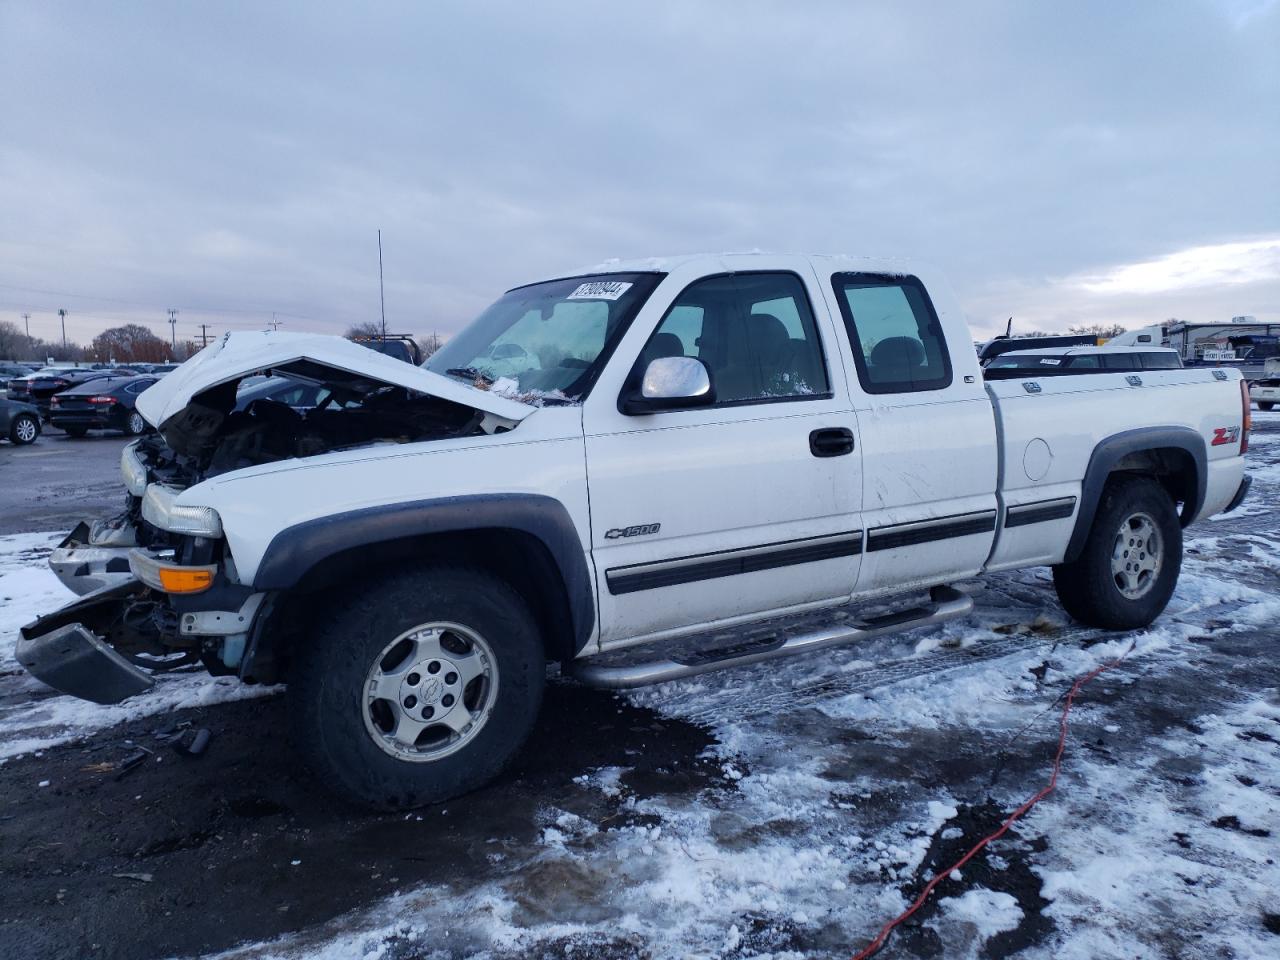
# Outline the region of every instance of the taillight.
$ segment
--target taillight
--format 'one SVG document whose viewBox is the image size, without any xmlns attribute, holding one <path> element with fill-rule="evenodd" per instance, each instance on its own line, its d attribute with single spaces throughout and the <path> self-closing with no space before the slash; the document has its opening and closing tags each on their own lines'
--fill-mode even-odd
<svg viewBox="0 0 1280 960">
<path fill-rule="evenodd" d="M 109 396 L 96 396 L 88 398 L 87 402 L 91 404 L 107 405 L 116 403 L 118 401 L 114 398 Z"/>
<path fill-rule="evenodd" d="M 1251 421 L 1252 403 L 1247 382 L 1241 379 L 1242 417 L 1240 449 L 1241 456 L 1247 452 L 1249 432 L 1251 428 Z"/>
<path fill-rule="evenodd" d="M 51 381 L 51 385 L 57 387 L 62 387 L 69 386 L 71 382 L 64 380 L 60 379 L 56 379 Z"/>
</svg>

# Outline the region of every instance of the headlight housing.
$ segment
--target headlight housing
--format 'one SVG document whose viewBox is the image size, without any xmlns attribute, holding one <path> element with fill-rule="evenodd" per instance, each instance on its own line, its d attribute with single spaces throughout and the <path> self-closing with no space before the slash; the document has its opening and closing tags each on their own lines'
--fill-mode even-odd
<svg viewBox="0 0 1280 960">
<path fill-rule="evenodd" d="M 147 479 L 147 468 L 135 450 L 140 441 L 135 440 L 125 446 L 121 454 L 121 471 L 124 482 L 129 492 L 134 496 L 142 497 L 146 493 Z"/>
<path fill-rule="evenodd" d="M 218 538 L 223 534 L 219 514 L 212 507 L 180 505 L 175 502 L 180 490 L 163 484 L 153 483 L 147 486 L 141 509 L 143 518 L 154 526 L 173 533 L 212 538 Z"/>
</svg>

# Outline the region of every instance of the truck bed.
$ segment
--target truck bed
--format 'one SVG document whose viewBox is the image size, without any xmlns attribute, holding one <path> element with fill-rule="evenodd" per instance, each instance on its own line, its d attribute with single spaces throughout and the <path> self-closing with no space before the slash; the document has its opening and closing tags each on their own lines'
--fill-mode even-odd
<svg viewBox="0 0 1280 960">
<path fill-rule="evenodd" d="M 1239 439 L 1215 444 L 1216 431 L 1240 422 L 1239 373 L 1191 368 L 1135 373 L 1097 373 L 990 381 L 985 386 L 997 414 L 999 496 L 1003 520 L 987 569 L 992 570 L 1060 562 L 1073 530 L 1090 464 L 1102 442 L 1138 430 L 1163 429 L 1172 438 L 1190 431 L 1202 438 L 1208 454 L 1200 503 L 1183 507 L 1183 525 L 1222 510 L 1236 494 L 1244 472 Z M 1052 521 L 1017 524 L 1018 507 L 1061 499 L 1060 516 Z M 1075 501 L 1067 513 L 1067 500 Z"/>
</svg>

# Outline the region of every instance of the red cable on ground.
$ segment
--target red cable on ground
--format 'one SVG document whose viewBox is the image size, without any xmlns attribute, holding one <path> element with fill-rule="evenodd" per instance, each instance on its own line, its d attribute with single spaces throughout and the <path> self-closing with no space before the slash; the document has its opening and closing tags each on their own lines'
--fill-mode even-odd
<svg viewBox="0 0 1280 960">
<path fill-rule="evenodd" d="M 884 945 L 893 929 L 910 917 L 922 906 L 937 885 L 954 871 L 959 869 L 991 842 L 1005 834 L 1011 825 L 1055 789 L 1061 766 L 1068 729 L 1068 716 L 1076 696 L 1082 687 L 1102 673 L 1116 666 L 1133 651 L 1135 645 L 1132 641 L 1127 650 L 1117 658 L 1076 679 L 1067 695 L 1060 721 L 1060 734 L 1050 779 L 1047 785 L 1011 813 L 998 830 L 983 838 L 951 867 L 936 874 L 906 911 L 884 925 L 871 943 L 851 960 L 865 960 L 873 955 Z"/>
</svg>

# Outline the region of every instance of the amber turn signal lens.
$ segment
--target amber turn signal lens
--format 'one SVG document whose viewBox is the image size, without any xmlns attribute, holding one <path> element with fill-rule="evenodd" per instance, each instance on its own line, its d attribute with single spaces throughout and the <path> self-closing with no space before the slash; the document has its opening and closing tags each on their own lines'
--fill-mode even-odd
<svg viewBox="0 0 1280 960">
<path fill-rule="evenodd" d="M 158 571 L 161 588 L 164 592 L 181 594 L 201 592 L 210 588 L 213 582 L 213 572 L 209 570 L 161 566 Z"/>
</svg>

